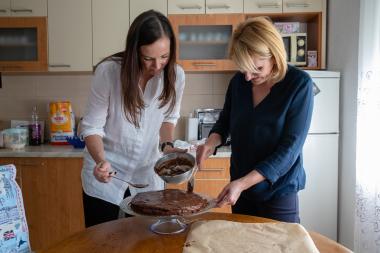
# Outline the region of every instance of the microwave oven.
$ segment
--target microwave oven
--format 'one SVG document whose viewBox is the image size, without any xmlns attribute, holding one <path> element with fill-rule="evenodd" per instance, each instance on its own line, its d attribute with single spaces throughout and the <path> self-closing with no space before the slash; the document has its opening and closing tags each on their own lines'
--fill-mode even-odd
<svg viewBox="0 0 380 253">
<path fill-rule="evenodd" d="M 305 33 L 291 33 L 289 34 L 282 34 L 282 37 L 287 55 L 287 62 L 292 65 L 299 66 L 306 66 L 307 48 L 307 34 Z"/>
</svg>

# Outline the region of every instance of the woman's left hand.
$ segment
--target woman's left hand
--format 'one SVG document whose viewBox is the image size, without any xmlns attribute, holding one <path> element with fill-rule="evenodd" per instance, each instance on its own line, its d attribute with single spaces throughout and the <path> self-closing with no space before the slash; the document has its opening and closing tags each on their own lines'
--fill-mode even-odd
<svg viewBox="0 0 380 253">
<path fill-rule="evenodd" d="M 187 149 L 183 149 L 171 147 L 170 145 L 166 145 L 163 151 L 164 154 L 175 153 L 186 153 L 187 151 Z"/>
<path fill-rule="evenodd" d="M 239 198 L 241 193 L 244 189 L 243 184 L 239 181 L 241 180 L 234 180 L 224 187 L 224 188 L 217 198 L 217 207 L 221 207 L 225 205 L 234 205 Z"/>
</svg>

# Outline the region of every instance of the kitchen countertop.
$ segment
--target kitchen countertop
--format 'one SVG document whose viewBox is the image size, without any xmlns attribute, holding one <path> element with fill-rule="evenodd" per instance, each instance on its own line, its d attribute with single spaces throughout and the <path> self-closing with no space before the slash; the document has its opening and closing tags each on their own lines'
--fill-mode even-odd
<svg viewBox="0 0 380 253">
<path fill-rule="evenodd" d="M 0 157 L 68 157 L 66 158 L 75 157 L 83 157 L 83 149 L 76 149 L 69 145 L 52 145 L 47 144 L 39 146 L 27 146 L 21 150 L 15 150 L 0 148 Z M 219 148 L 217 153 L 215 156 L 211 156 L 211 158 L 217 158 L 230 157 L 231 152 L 229 146 L 227 147 L 223 147 Z M 196 153 L 190 152 L 194 155 Z"/>
<path fill-rule="evenodd" d="M 83 149 L 76 149 L 69 145 L 52 145 L 44 144 L 46 145 L 34 146 L 27 146 L 23 149 L 19 150 L 14 150 L 10 149 L 0 148 L 0 157 L 69 157 L 67 158 L 74 157 L 83 157 Z"/>
</svg>

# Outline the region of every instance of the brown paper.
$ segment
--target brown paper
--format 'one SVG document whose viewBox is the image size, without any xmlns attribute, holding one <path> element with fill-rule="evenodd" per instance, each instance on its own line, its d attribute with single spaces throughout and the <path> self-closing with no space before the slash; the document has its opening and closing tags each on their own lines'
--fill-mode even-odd
<svg viewBox="0 0 380 253">
<path fill-rule="evenodd" d="M 220 220 L 212 220 L 210 221 L 201 221 L 193 223 L 188 235 L 183 249 L 183 253 L 226 253 L 237 252 L 242 253 L 246 252 L 253 253 L 294 253 L 319 253 L 319 252 L 310 236 L 303 226 L 293 223 L 244 223 Z"/>
</svg>

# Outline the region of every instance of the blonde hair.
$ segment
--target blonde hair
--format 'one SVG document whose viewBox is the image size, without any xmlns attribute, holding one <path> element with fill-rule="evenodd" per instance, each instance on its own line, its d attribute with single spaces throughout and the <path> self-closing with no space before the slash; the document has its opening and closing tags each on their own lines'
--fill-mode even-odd
<svg viewBox="0 0 380 253">
<path fill-rule="evenodd" d="M 267 17 L 253 17 L 238 25 L 237 29 L 233 32 L 232 40 L 230 46 L 230 56 L 240 70 L 255 73 L 259 72 L 253 61 L 252 56 L 256 55 L 267 58 L 272 58 L 274 62 L 271 80 L 275 82 L 275 83 L 283 79 L 287 70 L 286 53 L 283 41 L 281 35 L 272 23 Z"/>
</svg>

